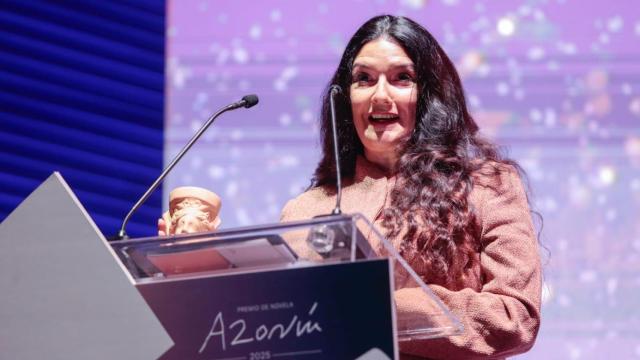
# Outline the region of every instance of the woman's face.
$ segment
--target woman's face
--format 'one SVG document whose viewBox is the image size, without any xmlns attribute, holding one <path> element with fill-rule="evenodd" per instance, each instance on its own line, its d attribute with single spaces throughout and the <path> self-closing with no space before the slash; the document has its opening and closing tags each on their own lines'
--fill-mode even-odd
<svg viewBox="0 0 640 360">
<path fill-rule="evenodd" d="M 401 46 L 391 40 L 380 38 L 367 43 L 362 48 L 354 60 L 350 93 L 353 119 L 357 133 L 364 146 L 367 159 L 396 157 L 396 147 L 413 132 L 415 125 L 417 93 L 416 76 L 413 62 Z"/>
</svg>

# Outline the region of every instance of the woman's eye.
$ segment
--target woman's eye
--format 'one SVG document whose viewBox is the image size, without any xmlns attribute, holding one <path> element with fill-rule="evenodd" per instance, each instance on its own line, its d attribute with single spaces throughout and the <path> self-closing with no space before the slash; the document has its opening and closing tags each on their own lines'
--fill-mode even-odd
<svg viewBox="0 0 640 360">
<path fill-rule="evenodd" d="M 355 75 L 354 78 L 353 82 L 355 83 L 362 84 L 367 84 L 370 80 L 370 78 L 368 74 L 364 73 L 359 73 Z"/>
<path fill-rule="evenodd" d="M 404 82 L 413 82 L 414 80 L 413 76 L 411 74 L 407 73 L 400 73 L 398 76 L 398 80 Z"/>
</svg>

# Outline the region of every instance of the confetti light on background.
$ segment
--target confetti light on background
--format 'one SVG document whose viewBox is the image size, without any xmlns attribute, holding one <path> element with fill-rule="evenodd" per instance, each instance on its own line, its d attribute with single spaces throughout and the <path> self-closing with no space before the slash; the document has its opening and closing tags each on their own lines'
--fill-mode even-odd
<svg viewBox="0 0 640 360">
<path fill-rule="evenodd" d="M 541 241 L 550 251 L 545 269 L 543 325 L 535 348 L 520 358 L 579 359 L 622 358 L 640 358 L 640 190 L 640 10 L 636 1 L 605 2 L 568 0 L 506 1 L 401 0 L 300 2 L 267 1 L 265 2 L 169 1 L 167 63 L 166 159 L 170 159 L 215 109 L 248 93 L 258 93 L 260 105 L 222 116 L 165 183 L 165 196 L 172 187 L 188 184 L 210 188 L 223 196 L 223 228 L 277 221 L 284 202 L 306 189 L 319 156 L 317 118 L 322 93 L 350 36 L 369 17 L 383 13 L 407 15 L 424 25 L 435 35 L 457 65 L 465 87 L 468 103 L 483 132 L 500 144 L 525 168 L 529 177 L 533 206 L 545 218 Z"/>
</svg>

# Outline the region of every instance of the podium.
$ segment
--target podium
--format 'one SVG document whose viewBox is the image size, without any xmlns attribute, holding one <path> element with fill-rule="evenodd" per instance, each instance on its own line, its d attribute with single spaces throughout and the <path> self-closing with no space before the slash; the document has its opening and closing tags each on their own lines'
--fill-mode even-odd
<svg viewBox="0 0 640 360">
<path fill-rule="evenodd" d="M 0 331 L 0 359 L 70 358 L 177 359 L 398 359 L 398 342 L 455 335 L 463 331 L 461 323 L 455 318 L 375 227 L 359 214 L 321 217 L 302 222 L 273 224 L 205 233 L 107 242 L 59 174 L 54 173 L 0 225 L 0 287 L 6 295 L 0 296 L 0 321 L 5 324 Z"/>
</svg>

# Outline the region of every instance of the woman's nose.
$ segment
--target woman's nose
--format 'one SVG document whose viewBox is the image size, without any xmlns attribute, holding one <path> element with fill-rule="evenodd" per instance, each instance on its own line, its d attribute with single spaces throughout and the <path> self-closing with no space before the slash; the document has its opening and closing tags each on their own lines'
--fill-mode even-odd
<svg viewBox="0 0 640 360">
<path fill-rule="evenodd" d="M 374 92 L 372 96 L 372 103 L 374 106 L 381 106 L 386 107 L 392 103 L 389 93 L 388 84 L 384 78 L 380 78 L 377 84 Z M 385 108 L 380 110 L 386 110 Z"/>
</svg>

